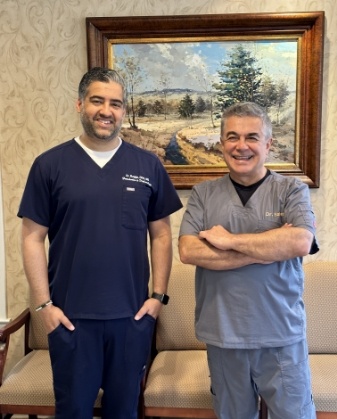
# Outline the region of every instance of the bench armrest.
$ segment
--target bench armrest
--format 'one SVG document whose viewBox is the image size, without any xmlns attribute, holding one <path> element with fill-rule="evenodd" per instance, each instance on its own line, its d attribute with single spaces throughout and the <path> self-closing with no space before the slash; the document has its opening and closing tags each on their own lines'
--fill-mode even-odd
<svg viewBox="0 0 337 419">
<path fill-rule="evenodd" d="M 10 336 L 24 326 L 25 327 L 24 340 L 24 348 L 25 354 L 31 351 L 28 346 L 29 327 L 30 313 L 29 307 L 25 309 L 25 310 L 14 319 L 0 329 L 0 387 L 2 383 L 4 369 L 7 356 L 10 339 Z"/>
</svg>

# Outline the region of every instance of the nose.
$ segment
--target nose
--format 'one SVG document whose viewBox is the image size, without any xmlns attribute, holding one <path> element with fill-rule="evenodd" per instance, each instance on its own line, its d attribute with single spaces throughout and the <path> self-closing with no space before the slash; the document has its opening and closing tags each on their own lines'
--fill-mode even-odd
<svg viewBox="0 0 337 419">
<path fill-rule="evenodd" d="M 246 140 L 244 136 L 240 136 L 236 143 L 236 148 L 239 149 L 247 148 L 248 147 L 247 144 Z"/>
<path fill-rule="evenodd" d="M 107 116 L 111 115 L 111 110 L 109 101 L 104 101 L 102 104 L 100 111 L 101 113 L 102 114 L 106 116 L 109 115 Z"/>
</svg>

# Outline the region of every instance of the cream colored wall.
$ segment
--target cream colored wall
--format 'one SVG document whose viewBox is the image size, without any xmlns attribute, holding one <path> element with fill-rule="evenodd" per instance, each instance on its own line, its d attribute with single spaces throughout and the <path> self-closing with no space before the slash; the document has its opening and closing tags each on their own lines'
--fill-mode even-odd
<svg viewBox="0 0 337 419">
<path fill-rule="evenodd" d="M 1 126 L 0 143 L 0 165 L 2 176 L 6 272 L 8 309 L 7 316 L 12 318 L 27 305 L 27 287 L 22 268 L 20 249 L 20 222 L 16 215 L 27 174 L 34 157 L 46 149 L 68 139 L 80 131 L 80 127 L 74 107 L 77 86 L 80 78 L 87 69 L 85 17 L 100 16 L 163 15 L 180 14 L 282 12 L 309 11 L 324 10 L 326 14 L 326 28 L 324 62 L 323 120 L 321 168 L 321 188 L 310 191 L 318 223 L 318 237 L 321 247 L 318 259 L 337 259 L 337 212 L 336 208 L 337 192 L 337 38 L 337 8 L 335 0 L 207 0 L 115 0 L 0 0 L 0 122 Z M 178 230 L 182 214 L 182 210 L 172 217 L 175 254 L 177 259 L 176 247 Z M 10 355 L 12 364 L 21 354 L 16 338 Z M 190 193 L 186 190 L 178 192 L 185 204 Z"/>
</svg>

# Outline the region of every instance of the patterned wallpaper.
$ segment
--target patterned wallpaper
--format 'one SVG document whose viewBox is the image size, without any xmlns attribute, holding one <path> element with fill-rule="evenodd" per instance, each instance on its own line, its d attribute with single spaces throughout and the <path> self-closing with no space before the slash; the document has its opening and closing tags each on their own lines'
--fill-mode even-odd
<svg viewBox="0 0 337 419">
<path fill-rule="evenodd" d="M 7 315 L 14 318 L 27 304 L 27 287 L 22 268 L 20 246 L 20 222 L 16 214 L 28 171 L 35 156 L 47 149 L 70 138 L 81 130 L 74 106 L 78 82 L 87 68 L 86 47 L 85 17 L 96 16 L 112 16 L 231 13 L 280 12 L 311 11 L 324 10 L 326 14 L 326 27 L 324 61 L 323 119 L 322 128 L 321 185 L 320 189 L 310 190 L 318 224 L 318 234 L 321 250 L 316 257 L 320 259 L 337 259 L 337 213 L 336 209 L 337 189 L 337 30 L 337 3 L 333 0 L 295 0 L 291 1 L 269 0 L 179 0 L 128 0 L 95 2 L 87 0 L 0 0 L 0 166 L 2 177 L 5 247 L 7 303 Z M 172 217 L 175 253 L 177 259 L 176 247 L 178 230 L 182 214 L 182 210 Z M 17 336 L 13 341 L 10 357 L 11 365 L 20 356 L 21 351 Z M 179 192 L 184 203 L 188 200 L 189 190 Z"/>
</svg>

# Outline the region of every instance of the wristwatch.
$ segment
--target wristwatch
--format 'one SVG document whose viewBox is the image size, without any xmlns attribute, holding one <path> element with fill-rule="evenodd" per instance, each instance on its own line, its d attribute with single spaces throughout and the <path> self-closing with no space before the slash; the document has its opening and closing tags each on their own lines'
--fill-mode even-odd
<svg viewBox="0 0 337 419">
<path fill-rule="evenodd" d="M 151 296 L 151 298 L 153 298 L 159 300 L 162 304 L 167 305 L 167 304 L 169 300 L 169 296 L 165 294 L 161 294 L 153 292 Z"/>
</svg>

